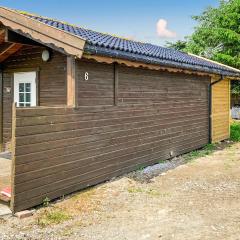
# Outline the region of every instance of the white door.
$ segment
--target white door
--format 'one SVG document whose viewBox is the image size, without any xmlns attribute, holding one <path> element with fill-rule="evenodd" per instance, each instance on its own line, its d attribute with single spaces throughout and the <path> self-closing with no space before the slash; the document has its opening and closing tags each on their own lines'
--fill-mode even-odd
<svg viewBox="0 0 240 240">
<path fill-rule="evenodd" d="M 18 73 L 14 73 L 14 102 L 16 103 L 17 107 L 31 107 L 36 106 L 36 72 L 22 72 Z"/>
</svg>

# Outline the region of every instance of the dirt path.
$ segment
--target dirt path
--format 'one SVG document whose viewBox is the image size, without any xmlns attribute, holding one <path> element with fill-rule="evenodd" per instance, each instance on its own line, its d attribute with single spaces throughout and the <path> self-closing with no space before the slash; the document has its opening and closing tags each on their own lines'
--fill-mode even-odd
<svg viewBox="0 0 240 240">
<path fill-rule="evenodd" d="M 80 193 L 46 208 L 42 208 L 36 211 L 34 217 L 22 221 L 12 218 L 0 220 L 0 239 L 65 239 L 88 240 L 148 240 L 188 239 L 235 240 L 240 239 L 240 144 L 238 143 L 222 151 L 218 151 L 207 157 L 200 158 L 155 177 L 148 182 L 135 181 L 131 174 L 125 176 Z M 53 222 L 60 222 L 57 224 L 50 224 Z"/>
</svg>

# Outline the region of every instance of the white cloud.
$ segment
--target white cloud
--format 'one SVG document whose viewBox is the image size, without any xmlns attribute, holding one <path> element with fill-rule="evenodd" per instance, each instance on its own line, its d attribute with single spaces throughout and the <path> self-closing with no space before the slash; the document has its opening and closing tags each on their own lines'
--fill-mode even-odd
<svg viewBox="0 0 240 240">
<path fill-rule="evenodd" d="M 163 19 L 159 19 L 156 26 L 157 31 L 157 35 L 160 37 L 167 38 L 174 38 L 178 35 L 176 33 L 168 29 L 167 28 L 167 24 L 168 24 L 167 20 Z"/>
</svg>

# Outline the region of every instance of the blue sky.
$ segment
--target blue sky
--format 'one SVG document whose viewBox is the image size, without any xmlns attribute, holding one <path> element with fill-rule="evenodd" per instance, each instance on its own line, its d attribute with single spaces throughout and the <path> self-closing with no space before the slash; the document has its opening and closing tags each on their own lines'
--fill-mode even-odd
<svg viewBox="0 0 240 240">
<path fill-rule="evenodd" d="M 35 0 L 0 0 L 0 5 L 12 8 L 19 9 L 45 16 L 58 19 L 64 21 L 98 31 L 110 33 L 129 38 L 145 42 L 149 42 L 160 45 L 164 45 L 165 41 L 174 41 L 185 38 L 184 36 L 191 34 L 196 23 L 191 18 L 191 16 L 200 14 L 207 6 L 218 6 L 218 0 L 137 0 L 121 0 L 119 1 L 111 0 L 43 0 L 39 1 Z M 158 24 L 158 35 L 157 32 L 157 22 Z"/>
</svg>

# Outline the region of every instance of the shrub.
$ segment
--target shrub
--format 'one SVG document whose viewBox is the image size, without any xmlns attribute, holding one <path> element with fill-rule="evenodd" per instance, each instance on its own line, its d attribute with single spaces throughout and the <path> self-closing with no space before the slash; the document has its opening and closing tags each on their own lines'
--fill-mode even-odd
<svg viewBox="0 0 240 240">
<path fill-rule="evenodd" d="M 230 131 L 230 136 L 231 140 L 236 141 L 240 141 L 240 122 L 234 122 L 231 124 Z"/>
</svg>

